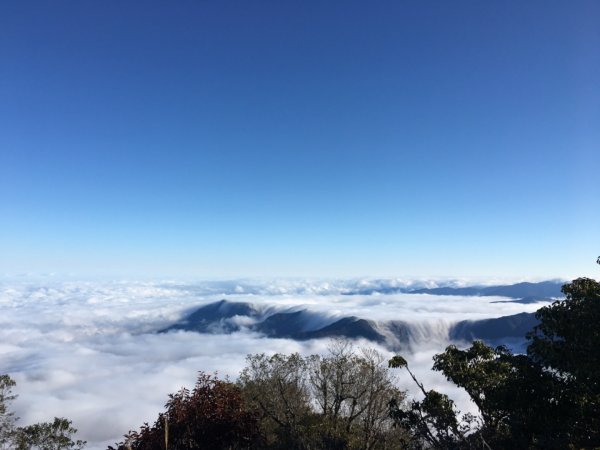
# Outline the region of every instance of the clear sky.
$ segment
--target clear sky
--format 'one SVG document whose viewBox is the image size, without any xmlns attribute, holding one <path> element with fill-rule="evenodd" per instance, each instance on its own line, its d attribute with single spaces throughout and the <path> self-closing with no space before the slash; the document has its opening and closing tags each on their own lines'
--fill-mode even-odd
<svg viewBox="0 0 600 450">
<path fill-rule="evenodd" d="M 600 1 L 176 1 L 77 1 L 4 1 L 0 3 L 0 274 L 41 273 L 123 276 L 513 276 L 518 277 L 597 276 L 596 258 L 600 253 Z"/>
</svg>

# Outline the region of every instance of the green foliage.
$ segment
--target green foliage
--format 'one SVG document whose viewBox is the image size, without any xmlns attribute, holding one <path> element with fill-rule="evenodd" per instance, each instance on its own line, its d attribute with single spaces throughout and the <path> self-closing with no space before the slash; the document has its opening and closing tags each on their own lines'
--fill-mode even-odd
<svg viewBox="0 0 600 450">
<path fill-rule="evenodd" d="M 45 422 L 23 427 L 15 427 L 16 419 L 10 409 L 10 404 L 17 396 L 12 393 L 12 388 L 17 384 L 7 375 L 0 375 L 0 448 L 14 450 L 82 450 L 87 442 L 79 440 L 74 441 L 72 437 L 78 431 L 71 426 L 72 422 L 64 418 L 54 418 L 53 422 Z"/>
<path fill-rule="evenodd" d="M 540 309 L 535 316 L 541 321 L 529 335 L 531 342 L 527 352 L 534 358 L 558 371 L 566 377 L 576 379 L 580 382 L 596 384 L 599 380 L 600 350 L 600 285 L 597 281 L 586 278 L 581 278 L 563 286 L 562 291 L 566 297 L 566 301 L 556 301 L 551 305 Z"/>
<path fill-rule="evenodd" d="M 471 347 L 465 350 L 460 350 L 453 346 L 448 347 L 445 352 L 434 357 L 434 370 L 443 372 L 448 380 L 465 389 L 474 403 L 478 406 L 481 416 L 481 422 L 478 433 L 489 445 L 496 448 L 513 447 L 523 448 L 536 447 L 550 448 L 560 441 L 559 447 L 566 443 L 559 436 L 564 427 L 557 419 L 560 415 L 560 407 L 556 401 L 557 385 L 553 376 L 525 355 L 514 355 L 503 347 L 491 348 L 476 340 Z"/>
<path fill-rule="evenodd" d="M 19 428 L 15 436 L 15 450 L 69 450 L 67 449 L 79 450 L 84 448 L 86 442 L 79 440 L 73 441 L 72 436 L 78 431 L 71 426 L 72 422 L 64 418 L 55 417 L 53 422 L 41 423 Z"/>
<path fill-rule="evenodd" d="M 388 365 L 389 368 L 402 368 L 407 366 L 407 362 L 406 359 L 399 355 L 396 355 L 389 360 Z"/>
<path fill-rule="evenodd" d="M 528 336 L 531 342 L 528 348 L 528 353 L 532 359 L 538 362 L 554 375 L 560 390 L 557 398 L 563 411 L 562 420 L 569 427 L 569 440 L 580 447 L 600 447 L 600 282 L 586 278 L 580 278 L 563 286 L 562 290 L 566 297 L 565 301 L 558 301 L 539 310 L 535 316 L 541 321 Z"/>
<path fill-rule="evenodd" d="M 425 392 L 423 401 L 411 401 L 406 408 L 394 400 L 390 401 L 390 415 L 398 425 L 411 431 L 413 436 L 405 442 L 408 447 L 415 448 L 428 447 L 444 449 L 456 447 L 456 443 L 465 439 L 464 434 L 468 431 L 457 419 L 458 412 L 454 408 L 454 403 L 449 397 L 434 390 Z"/>
<path fill-rule="evenodd" d="M 423 400 L 419 401 L 414 400 L 410 401 L 407 408 L 393 399 L 389 403 L 391 417 L 397 426 L 410 431 L 411 435 L 410 439 L 405 440 L 406 447 L 418 449 L 425 447 L 442 449 L 469 448 L 465 445 L 471 439 L 468 437 L 474 418 L 468 414 L 463 415 L 461 422 L 458 418 L 461 413 L 455 409 L 453 401 L 446 395 L 433 390 L 427 390 L 411 371 L 407 362 L 403 357 L 397 355 L 388 362 L 390 367 L 405 368 L 420 389 L 423 394 Z"/>
<path fill-rule="evenodd" d="M 600 283 L 586 278 L 581 278 L 563 286 L 565 298 L 539 310 L 536 315 L 540 322 L 528 335 L 530 342 L 527 355 L 514 355 L 504 347 L 491 348 L 476 340 L 469 349 L 461 350 L 451 345 L 442 353 L 434 357 L 434 370 L 441 371 L 446 378 L 465 390 L 479 409 L 481 417 L 464 416 L 459 420 L 459 412 L 454 409 L 452 401 L 442 394 L 425 390 L 411 372 L 404 358 L 397 356 L 390 360 L 390 367 L 404 367 L 422 390 L 424 398 L 421 402 L 413 401 L 407 410 L 392 402 L 392 414 L 397 423 L 411 430 L 414 437 L 412 447 L 430 446 L 436 448 L 557 448 L 600 448 L 600 309 Z"/>
</svg>

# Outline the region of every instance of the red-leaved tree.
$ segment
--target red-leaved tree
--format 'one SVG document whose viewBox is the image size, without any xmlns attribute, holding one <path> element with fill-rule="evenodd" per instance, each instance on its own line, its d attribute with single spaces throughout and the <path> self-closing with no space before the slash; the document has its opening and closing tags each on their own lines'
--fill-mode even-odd
<svg viewBox="0 0 600 450">
<path fill-rule="evenodd" d="M 139 432 L 130 432 L 125 437 L 125 441 L 117 445 L 117 450 L 177 450 L 208 449 L 239 449 L 260 447 L 260 435 L 257 424 L 256 414 L 247 407 L 237 386 L 231 383 L 201 372 L 193 390 L 183 389 L 175 394 L 171 394 L 166 405 L 166 412 L 160 414 L 153 426 L 144 423 Z M 108 450 L 115 450 L 113 446 Z"/>
</svg>

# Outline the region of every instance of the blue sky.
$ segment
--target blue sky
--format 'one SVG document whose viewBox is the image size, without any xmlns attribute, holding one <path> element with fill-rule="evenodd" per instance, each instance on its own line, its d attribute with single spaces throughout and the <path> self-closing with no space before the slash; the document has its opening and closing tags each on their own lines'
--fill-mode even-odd
<svg viewBox="0 0 600 450">
<path fill-rule="evenodd" d="M 594 1 L 426 1 L 366 2 L 343 1 L 7 2 L 0 3 L 0 274 L 45 273 L 124 277 L 151 276 L 221 277 L 244 276 L 468 276 L 530 277 L 597 276 L 596 258 L 600 252 L 600 5 Z"/>
</svg>

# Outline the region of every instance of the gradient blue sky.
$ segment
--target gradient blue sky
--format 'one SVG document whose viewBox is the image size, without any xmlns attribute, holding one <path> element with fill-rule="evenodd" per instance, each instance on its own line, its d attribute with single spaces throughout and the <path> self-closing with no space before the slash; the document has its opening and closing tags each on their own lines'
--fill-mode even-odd
<svg viewBox="0 0 600 450">
<path fill-rule="evenodd" d="M 600 1 L 416 1 L 341 1 L 101 1 L 0 2 L 0 274 L 53 272 L 83 276 L 446 276 L 543 277 L 597 275 L 596 258 L 600 252 Z"/>
</svg>

